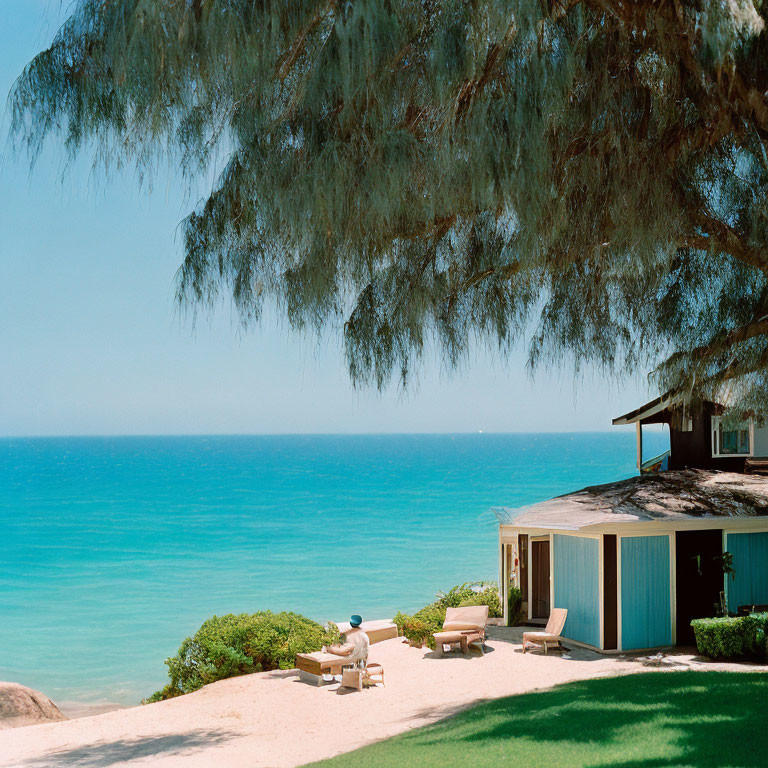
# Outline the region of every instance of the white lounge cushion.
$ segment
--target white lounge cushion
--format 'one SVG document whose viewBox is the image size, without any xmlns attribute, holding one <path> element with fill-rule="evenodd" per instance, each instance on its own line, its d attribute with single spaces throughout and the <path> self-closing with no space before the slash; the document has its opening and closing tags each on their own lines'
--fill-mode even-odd
<svg viewBox="0 0 768 768">
<path fill-rule="evenodd" d="M 481 631 L 484 627 L 481 625 L 465 622 L 457 621 L 446 621 L 443 625 L 443 631 L 461 631 L 472 630 Z"/>
<path fill-rule="evenodd" d="M 525 632 L 524 636 L 528 638 L 555 638 L 560 637 L 543 631 L 542 631 L 535 631 L 531 632 Z"/>
</svg>

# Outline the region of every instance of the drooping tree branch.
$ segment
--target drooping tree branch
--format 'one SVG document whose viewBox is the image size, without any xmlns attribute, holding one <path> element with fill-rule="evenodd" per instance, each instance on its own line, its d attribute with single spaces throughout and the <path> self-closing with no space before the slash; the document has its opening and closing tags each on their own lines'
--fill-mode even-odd
<svg viewBox="0 0 768 768">
<path fill-rule="evenodd" d="M 410 376 L 424 344 L 435 343 L 449 365 L 459 364 L 475 338 L 506 354 L 517 339 L 529 340 L 531 362 L 589 361 L 615 368 L 654 366 L 688 392 L 716 380 L 737 352 L 752 392 L 760 375 L 768 259 L 768 43 L 765 6 L 749 0 L 730 3 L 641 0 L 486 0 L 474 4 L 453 0 L 327 0 L 192 2 L 173 0 L 74 0 L 71 16 L 50 47 L 28 65 L 12 92 L 13 135 L 35 153 L 49 135 L 62 135 L 71 155 L 96 147 L 98 161 L 152 173 L 159 158 L 170 159 L 190 177 L 208 171 L 217 149 L 230 155 L 215 190 L 184 222 L 184 258 L 179 274 L 179 300 L 194 308 L 230 296 L 245 326 L 257 323 L 263 301 L 272 301 L 295 328 L 343 328 L 351 376 L 384 387 L 391 376 Z"/>
<path fill-rule="evenodd" d="M 681 241 L 683 245 L 705 251 L 730 255 L 742 262 L 763 272 L 768 274 L 768 245 L 764 248 L 759 248 L 746 243 L 744 238 L 725 222 L 703 213 L 694 214 L 694 220 L 704 234 L 693 234 L 684 236 Z"/>
</svg>

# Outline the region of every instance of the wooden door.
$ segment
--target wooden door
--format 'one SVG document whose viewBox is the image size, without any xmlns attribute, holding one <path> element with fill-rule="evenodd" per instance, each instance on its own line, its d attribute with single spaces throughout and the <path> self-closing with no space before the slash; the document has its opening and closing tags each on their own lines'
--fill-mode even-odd
<svg viewBox="0 0 768 768">
<path fill-rule="evenodd" d="M 693 630 L 690 623 L 693 618 L 708 618 L 716 615 L 721 592 L 724 588 L 724 579 L 721 560 L 722 550 L 722 529 L 710 529 L 695 531 L 676 531 L 676 607 L 677 645 L 693 645 L 695 641 Z"/>
<path fill-rule="evenodd" d="M 531 614 L 532 618 L 547 619 L 550 613 L 550 553 L 549 540 L 545 541 L 532 541 L 531 546 L 532 576 L 532 597 Z"/>
<path fill-rule="evenodd" d="M 603 536 L 604 568 L 603 582 L 604 604 L 604 650 L 613 650 L 618 648 L 618 582 L 617 559 L 617 538 L 615 534 L 606 534 Z"/>
</svg>

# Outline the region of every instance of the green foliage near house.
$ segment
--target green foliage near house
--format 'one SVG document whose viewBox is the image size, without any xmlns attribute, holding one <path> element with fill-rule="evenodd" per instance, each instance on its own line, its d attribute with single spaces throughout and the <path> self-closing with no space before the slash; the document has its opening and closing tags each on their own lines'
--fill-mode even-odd
<svg viewBox="0 0 768 768">
<path fill-rule="evenodd" d="M 520 341 L 528 343 L 530 364 L 595 361 L 617 371 L 659 363 L 657 385 L 704 397 L 729 380 L 734 404 L 763 411 L 768 388 L 768 4 L 755 0 L 657 2 L 501 0 L 356 0 L 71 0 L 70 15 L 49 47 L 29 62 L 10 95 L 11 135 L 35 157 L 51 134 L 63 138 L 68 154 L 90 153 L 109 167 L 132 166 L 147 177 L 165 160 L 199 180 L 223 160 L 223 169 L 210 195 L 183 223 L 184 256 L 177 291 L 184 306 L 207 307 L 226 295 L 246 326 L 257 323 L 268 300 L 295 326 L 342 332 L 352 380 L 384 386 L 393 376 L 408 381 L 425 349 L 438 349 L 449 367 L 464 361 L 476 340 L 508 355 Z"/>
<path fill-rule="evenodd" d="M 730 659 L 763 658 L 766 654 L 766 632 L 768 632 L 768 612 L 740 617 L 727 617 L 692 620 L 691 625 L 694 630 L 697 648 L 701 654 L 714 659 Z"/>
<path fill-rule="evenodd" d="M 502 613 L 499 596 L 498 588 L 494 583 L 480 582 L 469 582 L 452 588 L 447 592 L 438 592 L 435 601 L 411 615 L 399 612 L 394 618 L 400 633 L 412 642 L 426 641 L 430 648 L 434 648 L 433 634 L 442 628 L 448 607 L 483 605 L 489 605 L 489 617 L 500 617 Z"/>
<path fill-rule="evenodd" d="M 523 614 L 522 605 L 523 600 L 522 595 L 522 591 L 511 583 L 508 588 L 508 626 L 516 626 L 522 623 L 524 618 Z"/>
<path fill-rule="evenodd" d="M 571 683 L 546 690 L 500 699 L 475 706 L 455 716 L 313 765 L 325 768 L 390 768 L 394 766 L 498 768 L 502 766 L 545 766 L 553 768 L 653 768 L 692 766 L 699 768 L 720 768 L 725 765 L 757 768 L 765 764 L 768 742 L 763 702 L 768 701 L 768 675 L 760 673 L 728 673 L 709 671 L 654 672 Z"/>
<path fill-rule="evenodd" d="M 166 660 L 170 681 L 165 687 L 146 699 L 144 704 L 189 693 L 218 680 L 259 671 L 294 668 L 295 654 L 320 650 L 322 646 L 336 642 L 339 637 L 338 628 L 330 623 L 327 628 L 301 615 L 288 612 L 275 613 L 265 611 L 249 614 L 215 616 L 205 621 L 193 637 L 184 639 L 176 655 Z"/>
<path fill-rule="evenodd" d="M 418 645 L 428 641 L 431 634 L 435 631 L 433 623 L 424 620 L 416 617 L 403 614 L 397 614 L 397 621 L 401 634 L 411 642 Z"/>
</svg>

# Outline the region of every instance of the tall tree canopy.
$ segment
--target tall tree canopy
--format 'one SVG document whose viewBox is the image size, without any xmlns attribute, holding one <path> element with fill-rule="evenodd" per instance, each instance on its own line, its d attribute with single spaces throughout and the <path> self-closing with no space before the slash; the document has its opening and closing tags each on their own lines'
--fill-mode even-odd
<svg viewBox="0 0 768 768">
<path fill-rule="evenodd" d="M 294 326 L 342 327 L 352 378 L 382 386 L 394 375 L 405 378 L 427 343 L 435 340 L 449 364 L 461 360 L 471 340 L 479 338 L 507 351 L 531 328 L 530 361 L 596 361 L 610 367 L 655 365 L 659 386 L 705 397 L 727 385 L 740 405 L 761 410 L 768 394 L 768 42 L 761 0 L 79 0 L 51 46 L 28 65 L 12 91 L 13 133 L 35 156 L 48 134 L 64 134 L 69 152 L 93 151 L 99 159 L 149 170 L 166 157 L 193 176 L 204 171 L 217 151 L 228 158 L 214 193 L 184 221 L 185 255 L 179 274 L 179 298 L 194 306 L 230 294 L 245 324 L 257 322 L 264 297 L 273 297 Z"/>
</svg>

